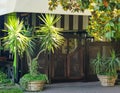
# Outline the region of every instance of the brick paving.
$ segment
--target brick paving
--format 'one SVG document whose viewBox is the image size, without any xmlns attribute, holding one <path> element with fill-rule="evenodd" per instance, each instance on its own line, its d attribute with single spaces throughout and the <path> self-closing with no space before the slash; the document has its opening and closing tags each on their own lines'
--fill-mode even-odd
<svg viewBox="0 0 120 93">
<path fill-rule="evenodd" d="M 47 85 L 43 91 L 39 92 L 24 92 L 27 93 L 120 93 L 120 84 L 118 84 L 113 87 L 104 87 L 100 85 L 100 82 L 72 82 L 70 83 L 61 83 L 51 84 Z"/>
</svg>

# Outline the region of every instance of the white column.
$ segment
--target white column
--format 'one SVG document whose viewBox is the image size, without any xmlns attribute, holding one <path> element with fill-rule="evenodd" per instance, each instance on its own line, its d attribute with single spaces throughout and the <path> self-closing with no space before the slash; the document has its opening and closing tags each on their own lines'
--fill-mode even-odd
<svg viewBox="0 0 120 93">
<path fill-rule="evenodd" d="M 88 16 L 83 16 L 83 29 L 87 29 L 86 28 L 88 25 Z"/>
<path fill-rule="evenodd" d="M 65 15 L 64 18 L 64 30 L 69 30 L 69 15 Z"/>
<path fill-rule="evenodd" d="M 78 30 L 78 15 L 74 15 L 73 18 L 73 30 Z"/>
<path fill-rule="evenodd" d="M 56 23 L 56 27 L 61 28 L 61 19 Z M 57 15 L 57 17 L 60 17 L 60 15 Z"/>
</svg>

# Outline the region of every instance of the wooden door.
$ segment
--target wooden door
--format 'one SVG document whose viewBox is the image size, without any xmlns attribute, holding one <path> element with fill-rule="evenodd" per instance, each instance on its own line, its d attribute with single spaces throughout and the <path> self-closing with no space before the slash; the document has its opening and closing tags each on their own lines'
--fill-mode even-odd
<svg viewBox="0 0 120 93">
<path fill-rule="evenodd" d="M 69 34 L 65 35 L 65 41 L 61 48 L 62 49 L 60 49 L 56 51 L 55 52 L 52 56 L 51 65 L 51 79 L 54 80 L 71 80 L 75 79 L 74 80 L 78 79 L 78 80 L 82 78 L 84 74 L 83 71 L 83 51 L 84 49 L 80 43 L 80 41 L 77 35 L 74 35 Z"/>
</svg>

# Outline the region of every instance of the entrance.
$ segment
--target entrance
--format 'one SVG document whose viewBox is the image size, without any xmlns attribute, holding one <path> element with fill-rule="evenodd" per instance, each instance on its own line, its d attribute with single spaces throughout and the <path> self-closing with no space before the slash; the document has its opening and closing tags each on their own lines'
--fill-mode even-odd
<svg viewBox="0 0 120 93">
<path fill-rule="evenodd" d="M 61 80 L 59 81 L 64 80 L 62 81 L 67 80 L 79 80 L 83 78 L 84 76 L 84 55 L 83 57 L 84 53 L 84 48 L 85 38 L 86 32 L 82 31 L 78 32 L 73 32 L 74 31 L 70 32 L 63 32 L 64 38 L 65 36 L 65 41 L 64 43 L 60 49 L 56 51 L 55 52 L 52 56 L 51 65 L 51 79 L 54 80 Z"/>
</svg>

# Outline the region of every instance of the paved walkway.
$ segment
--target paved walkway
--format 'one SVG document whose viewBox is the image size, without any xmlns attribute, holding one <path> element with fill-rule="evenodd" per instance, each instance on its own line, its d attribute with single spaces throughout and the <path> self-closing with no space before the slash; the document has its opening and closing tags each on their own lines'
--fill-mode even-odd
<svg viewBox="0 0 120 93">
<path fill-rule="evenodd" d="M 43 91 L 39 92 L 32 92 L 35 93 L 120 93 L 120 84 L 116 85 L 113 87 L 105 87 L 101 86 L 99 82 L 74 82 L 72 83 L 59 83 L 47 85 L 45 89 Z M 24 92 L 27 93 L 33 93 L 31 92 Z"/>
</svg>

